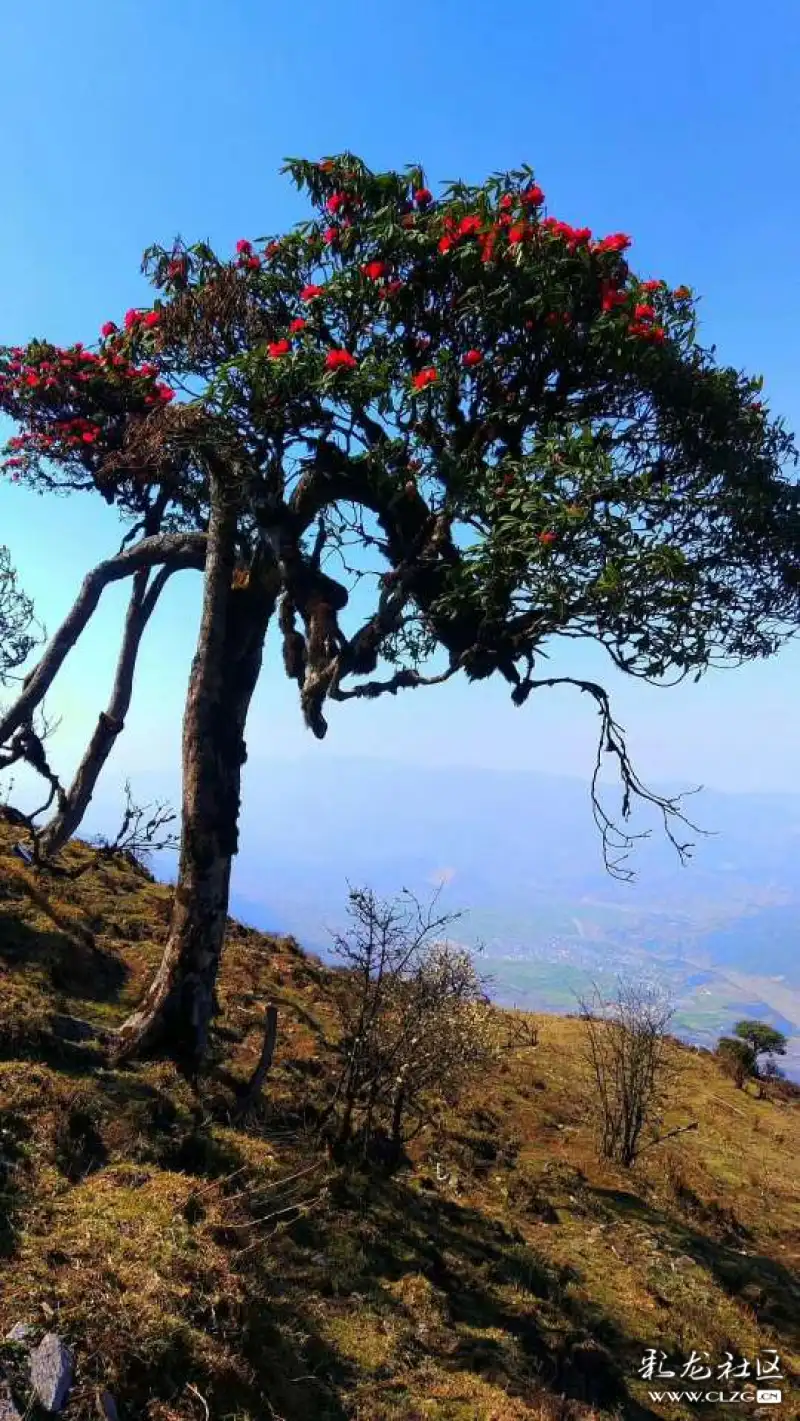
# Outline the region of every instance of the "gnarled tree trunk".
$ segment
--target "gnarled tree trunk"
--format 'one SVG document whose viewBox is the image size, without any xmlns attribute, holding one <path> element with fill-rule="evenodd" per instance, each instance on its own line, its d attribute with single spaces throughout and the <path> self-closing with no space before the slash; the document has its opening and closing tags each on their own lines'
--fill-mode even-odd
<svg viewBox="0 0 800 1421">
<path fill-rule="evenodd" d="M 246 586 L 234 586 L 235 543 L 237 512 L 233 494 L 212 486 L 212 510 L 208 536 L 202 619 L 184 715 L 182 828 L 178 879 L 168 937 L 160 967 L 139 1008 L 120 1027 L 108 1053 L 113 1061 L 121 1061 L 159 1045 L 191 1079 L 197 1076 L 205 1056 L 217 978 L 226 929 L 232 859 L 237 851 L 241 769 L 246 757 L 244 734 L 247 713 L 260 670 L 266 630 L 276 602 L 278 583 L 267 569 L 254 570 Z"/>
</svg>

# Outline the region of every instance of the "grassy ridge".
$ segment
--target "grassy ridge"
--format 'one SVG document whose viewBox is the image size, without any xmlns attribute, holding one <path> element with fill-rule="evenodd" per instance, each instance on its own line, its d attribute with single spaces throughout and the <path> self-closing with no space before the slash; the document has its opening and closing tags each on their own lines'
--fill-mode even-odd
<svg viewBox="0 0 800 1421">
<path fill-rule="evenodd" d="M 699 1409 L 651 1402 L 636 1370 L 645 1349 L 656 1345 L 678 1359 L 706 1349 L 720 1362 L 726 1349 L 750 1357 L 775 1346 L 788 1372 L 800 1372 L 800 1189 L 800 1106 L 795 1098 L 759 1101 L 725 1082 L 710 1057 L 674 1044 L 675 1104 L 667 1125 L 698 1119 L 700 1128 L 647 1153 L 630 1174 L 596 1163 L 575 1020 L 539 1017 L 540 1046 L 506 1061 L 438 1129 L 414 1143 L 412 1165 L 389 1180 L 376 1173 L 344 1174 L 315 1143 L 312 1120 L 325 1095 L 339 978 L 293 943 L 232 925 L 222 973 L 213 1069 L 200 1097 L 161 1062 L 105 1071 L 90 1048 L 63 1040 L 53 1027 L 67 1015 L 113 1025 L 137 999 L 159 960 L 169 909 L 169 890 L 120 863 L 89 872 L 50 895 L 61 925 L 31 899 L 9 850 L 14 832 L 0 823 L 0 1336 L 19 1320 L 58 1330 L 76 1350 L 77 1380 L 65 1417 L 92 1417 L 99 1385 L 116 1395 L 122 1416 L 164 1421 L 211 1416 L 216 1421 L 346 1421 L 567 1421 L 597 1417 L 689 1417 Z M 261 1106 L 238 1128 L 230 1122 L 238 1086 L 259 1056 L 264 1004 L 280 1005 L 278 1051 Z M 17 1376 L 20 1360 L 5 1346 L 0 1363 Z M 69 924 L 94 932 L 92 949 Z M 87 851 L 76 842 L 68 851 L 77 864 Z M 797 1415 L 797 1404 L 787 1401 L 780 1417 Z"/>
</svg>

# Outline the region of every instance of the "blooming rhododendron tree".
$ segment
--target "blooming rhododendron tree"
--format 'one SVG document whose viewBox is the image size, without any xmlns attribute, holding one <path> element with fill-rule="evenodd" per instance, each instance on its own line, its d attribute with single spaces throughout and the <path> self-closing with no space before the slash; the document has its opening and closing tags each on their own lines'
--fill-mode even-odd
<svg viewBox="0 0 800 1421">
<path fill-rule="evenodd" d="M 658 681 L 772 653 L 798 619 L 797 490 L 783 470 L 795 454 L 790 437 L 759 401 L 760 382 L 723 366 L 698 344 L 691 292 L 634 275 L 626 234 L 596 237 L 547 213 L 544 193 L 528 170 L 495 176 L 478 188 L 453 183 L 436 199 L 419 169 L 376 174 L 350 154 L 319 163 L 291 161 L 287 171 L 311 201 L 312 219 L 281 238 L 240 239 L 228 260 L 203 244 L 150 249 L 144 263 L 158 293 L 151 311 L 134 310 L 105 326 L 99 351 L 59 351 L 40 342 L 0 357 L 0 404 L 21 427 L 4 461 L 10 474 L 46 487 L 96 488 L 132 519 L 131 544 L 113 563 L 115 577 L 150 567 L 204 566 L 203 616 L 184 719 L 182 848 L 173 919 L 161 968 L 139 1011 L 122 1026 L 115 1049 L 120 1056 L 165 1033 L 175 1054 L 196 1065 L 203 1056 L 226 918 L 231 857 L 235 853 L 245 723 L 268 625 L 275 616 L 306 722 L 317 738 L 325 735 L 325 705 L 445 681 L 503 676 L 518 706 L 537 688 L 567 681 L 591 695 L 601 715 L 601 748 L 616 756 L 623 780 L 625 817 L 636 793 L 659 805 L 669 832 L 680 806 L 647 791 L 636 778 L 601 684 L 534 674 L 544 647 L 555 636 L 592 639 L 625 673 Z M 354 583 L 374 588 L 373 606 L 358 625 L 348 624 Z M 616 830 L 598 802 L 593 800 L 608 851 Z"/>
</svg>

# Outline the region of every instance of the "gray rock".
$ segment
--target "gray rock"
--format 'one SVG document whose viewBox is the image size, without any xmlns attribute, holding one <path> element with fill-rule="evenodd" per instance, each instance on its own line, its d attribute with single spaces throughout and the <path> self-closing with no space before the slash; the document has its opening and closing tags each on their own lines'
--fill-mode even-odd
<svg viewBox="0 0 800 1421">
<path fill-rule="evenodd" d="M 73 1355 L 56 1333 L 46 1333 L 31 1356 L 31 1382 L 37 1397 L 46 1410 L 53 1412 L 61 1410 L 70 1390 L 73 1376 Z"/>
<path fill-rule="evenodd" d="M 17 1322 L 6 1335 L 5 1340 L 21 1344 L 31 1341 L 33 1330 L 29 1324 L 22 1322 Z"/>
<path fill-rule="evenodd" d="M 11 1393 L 7 1383 L 0 1379 L 0 1421 L 23 1421 L 23 1416 L 13 1401 Z"/>
<path fill-rule="evenodd" d="M 98 1414 L 102 1421 L 119 1421 L 119 1414 L 114 1400 L 110 1393 L 105 1390 L 98 1394 Z"/>
</svg>

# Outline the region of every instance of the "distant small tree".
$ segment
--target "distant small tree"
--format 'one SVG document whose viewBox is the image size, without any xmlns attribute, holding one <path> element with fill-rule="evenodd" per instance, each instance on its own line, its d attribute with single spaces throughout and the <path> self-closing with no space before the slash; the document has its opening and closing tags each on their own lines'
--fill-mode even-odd
<svg viewBox="0 0 800 1421">
<path fill-rule="evenodd" d="M 613 999 L 606 1002 L 596 985 L 591 1000 L 580 1000 L 580 1015 L 586 1031 L 586 1057 L 592 1082 L 601 1156 L 628 1167 L 633 1164 L 642 1148 L 642 1137 L 646 1129 L 651 1135 L 650 1143 L 656 1143 L 668 1072 L 667 1047 L 667 1029 L 674 1009 L 655 988 L 619 982 Z M 679 1129 L 697 1128 L 693 1124 Z"/>
<path fill-rule="evenodd" d="M 743 1019 L 736 1023 L 734 1030 L 735 1037 L 746 1043 L 752 1049 L 754 1060 L 753 1075 L 759 1075 L 759 1057 L 766 1055 L 769 1059 L 764 1069 L 772 1065 L 773 1073 L 776 1068 L 772 1058 L 776 1055 L 786 1055 L 787 1039 L 783 1033 L 766 1023 L 753 1019 Z"/>
<path fill-rule="evenodd" d="M 716 1054 L 725 1075 L 732 1079 L 738 1089 L 742 1089 L 746 1080 L 754 1076 L 757 1070 L 757 1059 L 752 1046 L 747 1042 L 737 1037 L 721 1037 L 717 1045 Z"/>
<path fill-rule="evenodd" d="M 0 545 L 0 686 L 16 678 L 14 674 L 20 668 L 40 639 L 32 602 L 22 590 L 7 547 Z"/>
<path fill-rule="evenodd" d="M 357 1136 L 364 1156 L 369 1154 L 378 1136 L 387 1141 L 390 1160 L 397 1161 L 405 1143 L 424 1128 L 443 1105 L 454 1104 L 470 1079 L 490 1062 L 502 1047 L 497 1037 L 493 1012 L 469 952 L 442 940 L 438 934 L 461 915 L 434 913 L 438 894 L 425 909 L 408 890 L 395 900 L 382 902 L 369 888 L 349 891 L 350 931 L 335 936 L 335 953 L 348 970 L 337 999 L 340 1028 L 340 1068 L 334 1094 L 322 1120 L 325 1125 L 335 1117 L 334 1140 L 339 1149 L 348 1146 Z"/>
</svg>

